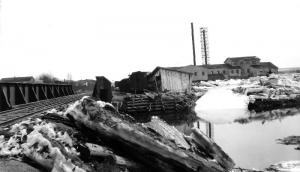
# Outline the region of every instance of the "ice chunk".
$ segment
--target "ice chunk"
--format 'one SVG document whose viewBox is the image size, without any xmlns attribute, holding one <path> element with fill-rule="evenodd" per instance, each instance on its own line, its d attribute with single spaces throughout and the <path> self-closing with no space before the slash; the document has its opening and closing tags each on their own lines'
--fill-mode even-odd
<svg viewBox="0 0 300 172">
<path fill-rule="evenodd" d="M 235 119 L 243 117 L 247 117 L 250 113 L 248 109 L 249 98 L 245 95 L 236 94 L 232 92 L 233 91 L 225 87 L 217 87 L 219 88 L 215 88 L 211 89 L 196 102 L 196 105 L 195 110 L 198 116 L 201 118 L 214 123 L 224 123 L 233 122 Z"/>
</svg>

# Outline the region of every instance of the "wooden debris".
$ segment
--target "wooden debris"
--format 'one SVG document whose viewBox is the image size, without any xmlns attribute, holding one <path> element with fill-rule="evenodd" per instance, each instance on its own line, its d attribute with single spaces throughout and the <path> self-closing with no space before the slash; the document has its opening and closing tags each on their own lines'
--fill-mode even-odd
<svg viewBox="0 0 300 172">
<path fill-rule="evenodd" d="M 234 164 L 231 158 L 225 153 L 222 150 L 219 146 L 203 133 L 202 132 L 201 130 L 195 128 L 193 129 L 192 130 L 192 139 L 197 143 L 197 147 L 201 150 L 203 150 L 206 154 L 210 156 L 214 159 L 225 169 L 229 169 L 233 167 L 234 165 Z"/>
<path fill-rule="evenodd" d="M 5 159 L 1 158 L 0 161 L 0 171 L 3 172 L 41 172 L 44 170 L 41 170 L 35 167 L 30 165 L 30 164 L 23 162 L 19 160 L 13 159 Z"/>
<path fill-rule="evenodd" d="M 230 158 L 221 161 L 220 159 L 211 159 L 211 157 L 206 157 L 201 154 L 199 149 L 196 151 L 192 149 L 185 150 L 188 146 L 180 135 L 174 135 L 172 134 L 167 137 L 164 137 L 169 134 L 164 127 L 165 126 L 160 124 L 154 125 L 150 123 L 144 125 L 132 123 L 125 120 L 122 120 L 114 115 L 107 113 L 102 113 L 106 111 L 103 109 L 98 112 L 95 119 L 91 120 L 89 116 L 90 112 L 83 113 L 80 109 L 91 109 L 90 106 L 98 106 L 91 99 L 85 99 L 73 109 L 66 110 L 76 121 L 80 122 L 88 128 L 96 132 L 98 136 L 102 138 L 103 142 L 117 152 L 121 152 L 129 158 L 155 171 L 207 171 L 218 172 L 230 170 L 234 164 Z M 190 144 L 195 145 L 206 144 L 202 142 L 211 142 L 211 140 L 200 140 L 196 144 L 194 140 L 190 140 Z M 184 145 L 185 149 L 178 147 L 178 143 Z M 217 153 L 220 154 L 214 157 L 220 157 L 221 153 Z M 216 153 L 217 149 L 213 149 L 215 152 L 211 152 Z M 153 129 L 153 128 L 155 128 L 155 133 Z M 173 137 L 175 139 L 169 139 Z M 221 151 L 223 150 L 219 149 L 217 150 Z"/>
<path fill-rule="evenodd" d="M 282 139 L 277 139 L 278 143 L 288 145 L 296 145 L 298 146 L 294 149 L 299 150 L 300 150 L 300 136 L 290 136 L 286 137 Z"/>
<path fill-rule="evenodd" d="M 41 165 L 49 171 L 54 170 L 67 172 L 63 168 L 67 167 L 89 172 L 98 171 L 162 171 L 173 172 L 178 171 L 182 172 L 199 171 L 219 172 L 228 171 L 232 169 L 234 165 L 233 161 L 211 140 L 206 138 L 202 133 L 195 132 L 193 136 L 189 137 L 184 135 L 158 118 L 153 118 L 151 122 L 142 124 L 133 122 L 128 116 L 120 114 L 114 110 L 105 106 L 101 106 L 100 103 L 88 98 L 84 98 L 69 107 L 64 114 L 60 113 L 50 113 L 43 116 L 41 120 L 35 120 L 16 125 L 13 130 L 16 137 L 16 148 L 23 149 L 20 145 L 28 144 L 29 152 L 25 153 L 21 150 L 12 156 L 26 157 L 32 160 L 37 164 Z M 8 143 L 5 136 L 0 137 L 2 143 Z M 28 132 L 26 138 L 19 133 L 25 131 Z M 38 140 L 38 148 L 35 148 L 35 139 Z M 32 140 L 29 145 L 28 139 Z M 53 154 L 54 149 L 57 153 Z"/>
<path fill-rule="evenodd" d="M 174 113 L 179 112 L 188 111 L 193 107 L 195 106 L 195 102 L 197 98 L 192 94 L 187 94 L 165 93 L 159 93 L 161 94 L 148 92 L 144 94 L 129 94 L 125 97 L 121 108 L 120 109 L 121 112 L 128 113 L 133 115 L 145 113 L 149 114 L 154 113 Z"/>
</svg>

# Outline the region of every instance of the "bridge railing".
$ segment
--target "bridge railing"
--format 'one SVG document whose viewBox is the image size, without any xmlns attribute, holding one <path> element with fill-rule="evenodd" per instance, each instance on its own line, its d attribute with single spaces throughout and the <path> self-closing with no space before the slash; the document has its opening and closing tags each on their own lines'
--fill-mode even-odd
<svg viewBox="0 0 300 172">
<path fill-rule="evenodd" d="M 41 100 L 49 99 L 64 96 L 75 94 L 73 90 L 72 85 L 66 84 L 46 84 L 24 83 L 0 83 L 0 111 L 11 109 L 14 105 L 24 104 Z"/>
</svg>

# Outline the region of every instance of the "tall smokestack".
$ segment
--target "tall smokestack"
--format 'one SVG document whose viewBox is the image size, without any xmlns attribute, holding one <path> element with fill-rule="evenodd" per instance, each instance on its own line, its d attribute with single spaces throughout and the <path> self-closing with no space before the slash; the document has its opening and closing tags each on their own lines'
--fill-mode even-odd
<svg viewBox="0 0 300 172">
<path fill-rule="evenodd" d="M 192 39 L 193 53 L 193 61 L 195 67 L 196 65 L 196 57 L 195 50 L 194 35 L 194 30 L 193 23 L 191 23 L 191 33 Z"/>
</svg>

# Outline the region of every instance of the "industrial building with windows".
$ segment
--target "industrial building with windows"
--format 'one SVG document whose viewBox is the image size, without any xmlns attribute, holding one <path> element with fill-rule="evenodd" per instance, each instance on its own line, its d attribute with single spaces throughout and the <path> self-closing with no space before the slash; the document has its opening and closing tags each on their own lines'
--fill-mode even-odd
<svg viewBox="0 0 300 172">
<path fill-rule="evenodd" d="M 273 64 L 274 63 L 268 62 L 260 62 L 259 58 L 255 56 L 248 56 L 244 57 L 230 57 L 225 60 L 223 64 L 218 64 L 198 65 L 196 66 L 192 65 L 180 67 L 172 67 L 172 69 L 182 71 L 189 72 L 193 74 L 193 81 L 202 81 L 222 79 L 234 79 L 247 78 L 257 76 L 265 76 L 271 73 L 278 73 L 278 67 Z"/>
</svg>

